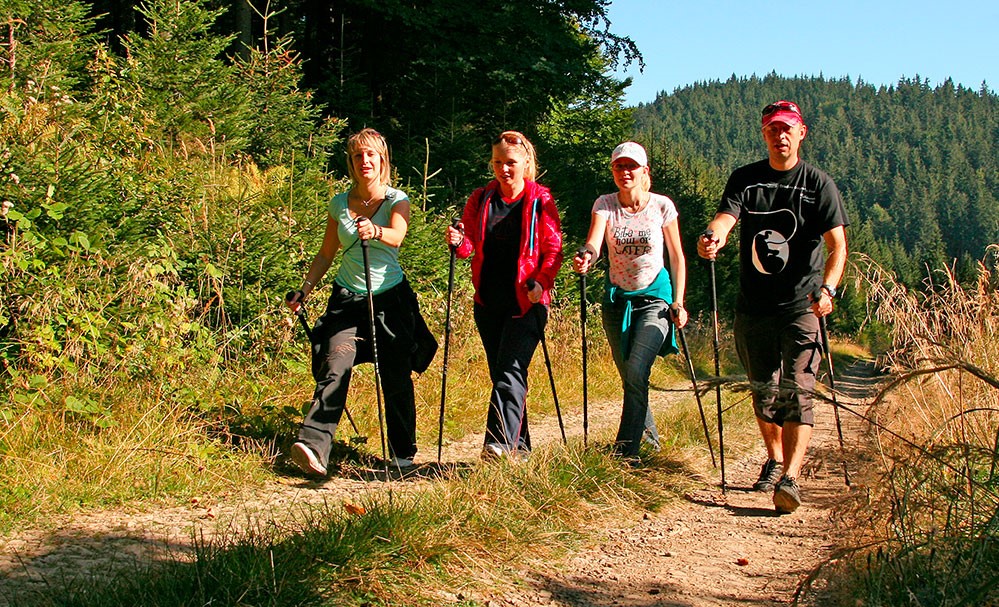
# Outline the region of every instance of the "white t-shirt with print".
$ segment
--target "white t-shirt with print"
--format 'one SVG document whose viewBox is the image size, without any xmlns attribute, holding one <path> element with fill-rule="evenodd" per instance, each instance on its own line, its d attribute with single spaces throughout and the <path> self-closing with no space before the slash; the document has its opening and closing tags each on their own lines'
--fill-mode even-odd
<svg viewBox="0 0 999 607">
<path fill-rule="evenodd" d="M 606 219 L 605 241 L 608 253 L 610 269 L 609 277 L 613 284 L 627 291 L 640 290 L 650 285 L 664 267 L 664 246 L 663 227 L 676 220 L 678 213 L 672 199 L 652 192 L 649 201 L 639 213 L 629 213 L 619 204 L 617 192 L 600 196 L 594 203 L 593 213 Z"/>
</svg>

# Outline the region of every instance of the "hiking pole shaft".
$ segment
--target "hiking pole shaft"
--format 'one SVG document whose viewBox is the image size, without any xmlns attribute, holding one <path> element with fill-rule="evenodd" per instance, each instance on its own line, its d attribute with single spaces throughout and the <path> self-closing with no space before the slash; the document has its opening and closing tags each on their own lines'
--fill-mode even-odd
<svg viewBox="0 0 999 607">
<path fill-rule="evenodd" d="M 376 403 L 378 411 L 380 436 L 386 482 L 389 478 L 388 450 L 385 427 L 385 416 L 382 406 L 379 360 L 377 347 L 376 326 L 371 279 L 371 271 L 369 257 L 369 242 L 365 239 L 361 239 L 358 233 L 362 250 L 369 317 L 369 325 L 371 336 L 372 355 L 374 370 L 374 378 L 376 397 Z"/>
<path fill-rule="evenodd" d="M 553 399 L 563 443 L 567 445 L 567 439 L 557 394 L 550 357 L 547 345 L 544 328 L 538 320 L 539 334 L 552 391 Z M 536 284 L 535 279 L 528 279 L 526 283 L 528 289 L 532 290 Z"/>
<path fill-rule="evenodd" d="M 587 319 L 587 302 L 586 295 L 587 291 L 586 282 L 586 273 L 580 273 L 579 277 L 580 299 L 581 346 L 582 352 L 582 374 L 583 378 L 582 391 L 583 405 L 582 403 L 584 448 L 588 446 L 588 374 L 587 363 L 588 355 L 586 331 Z M 579 248 L 577 252 L 577 257 L 585 260 L 585 255 L 589 252 L 585 245 Z"/>
<path fill-rule="evenodd" d="M 841 455 L 845 486 L 850 487 L 851 483 L 848 472 L 843 434 L 838 401 L 837 401 L 832 357 L 828 337 L 826 318 L 822 315 L 819 319 L 821 343 L 825 356 L 834 410 L 834 416 Z M 821 289 L 813 294 L 814 301 L 818 301 L 821 294 Z"/>
<path fill-rule="evenodd" d="M 672 315 L 679 340 L 685 357 L 693 388 L 694 393 L 700 416 L 713 467 L 717 467 L 715 456 L 707 424 L 705 413 L 699 393 L 696 381 L 696 377 L 683 329 L 679 325 L 677 317 L 679 312 L 674 310 Z"/>
<path fill-rule="evenodd" d="M 451 330 L 451 308 L 454 285 L 454 279 L 456 256 L 456 247 L 452 245 L 450 249 L 448 284 L 446 303 L 443 360 L 442 367 L 441 399 L 440 400 L 437 463 L 441 464 L 442 454 L 442 446 L 444 423 L 448 367 L 449 345 Z M 460 222 L 459 218 L 453 218 L 451 226 L 457 229 Z"/>
<path fill-rule="evenodd" d="M 303 301 L 299 300 L 299 307 L 294 312 L 310 343 L 310 347 L 313 342 L 313 334 L 307 320 Z M 344 408 L 344 412 L 356 436 L 361 436 L 358 428 L 345 403 Z M 298 292 L 292 292 L 286 293 L 286 301 L 292 301 Z"/>
<path fill-rule="evenodd" d="M 295 314 L 301 325 L 307 337 L 311 344 L 312 340 L 312 332 L 307 320 L 304 309 L 304 305 L 300 303 L 299 307 Z M 289 293 L 289 295 L 294 295 L 294 293 Z"/>
<path fill-rule="evenodd" d="M 720 377 L 720 343 L 718 319 L 717 285 L 716 280 L 715 259 L 709 259 L 712 308 L 714 367 L 716 382 Z M 715 387 L 717 420 L 719 437 L 719 454 L 722 491 L 724 495 L 727 490 L 725 468 L 723 428 L 723 415 L 720 384 L 716 383 Z M 702 235 L 709 240 L 715 240 L 713 230 L 706 230 Z"/>
</svg>

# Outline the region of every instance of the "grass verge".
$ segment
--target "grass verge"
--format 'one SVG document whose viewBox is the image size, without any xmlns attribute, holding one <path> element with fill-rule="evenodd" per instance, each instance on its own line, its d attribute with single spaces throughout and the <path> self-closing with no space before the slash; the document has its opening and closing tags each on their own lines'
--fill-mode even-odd
<svg viewBox="0 0 999 607">
<path fill-rule="evenodd" d="M 238 605 L 307 606 L 311 605 L 428 605 L 438 603 L 444 590 L 473 598 L 482 589 L 496 590 L 497 570 L 516 570 L 529 563 L 558 557 L 574 546 L 604 517 L 621 518 L 622 512 L 659 508 L 669 496 L 661 487 L 686 487 L 691 483 L 683 474 L 662 472 L 662 466 L 629 468 L 598 449 L 571 449 L 558 445 L 537 451 L 527 463 L 480 465 L 414 493 L 397 495 L 391 502 L 381 495 L 347 508 L 338 503 L 303 512 L 291 528 L 266 525 L 198 545 L 193 560 L 139 567 L 108 580 L 78 580 L 27 596 L 8 597 L 12 604 L 46 607 L 145 605 L 149 606 Z"/>
</svg>

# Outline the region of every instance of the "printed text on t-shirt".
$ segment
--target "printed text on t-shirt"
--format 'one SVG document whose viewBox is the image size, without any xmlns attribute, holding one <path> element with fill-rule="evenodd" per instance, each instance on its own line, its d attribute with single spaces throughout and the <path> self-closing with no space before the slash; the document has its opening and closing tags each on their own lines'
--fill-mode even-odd
<svg viewBox="0 0 999 607">
<path fill-rule="evenodd" d="M 615 240 L 615 253 L 623 255 L 642 255 L 651 252 L 652 248 L 650 242 L 651 231 L 647 230 L 634 230 L 625 226 L 615 227 L 613 237 Z"/>
</svg>

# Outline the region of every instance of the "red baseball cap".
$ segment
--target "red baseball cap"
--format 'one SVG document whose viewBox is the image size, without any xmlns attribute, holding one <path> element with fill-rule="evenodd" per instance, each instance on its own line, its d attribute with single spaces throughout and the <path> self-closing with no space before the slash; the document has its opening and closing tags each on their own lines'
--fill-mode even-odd
<svg viewBox="0 0 999 607">
<path fill-rule="evenodd" d="M 763 108 L 762 113 L 762 126 L 765 127 L 771 123 L 777 121 L 792 125 L 803 124 L 804 122 L 801 112 L 798 106 L 790 101 L 781 100 L 770 104 Z"/>
</svg>

